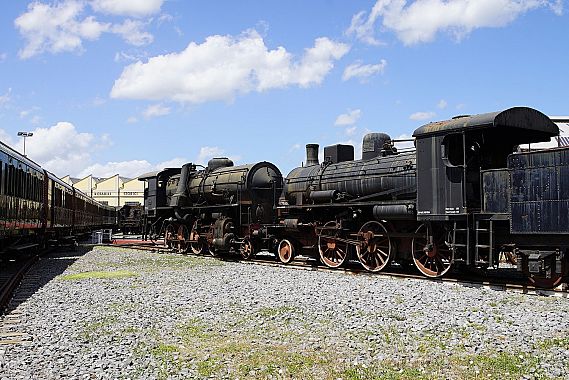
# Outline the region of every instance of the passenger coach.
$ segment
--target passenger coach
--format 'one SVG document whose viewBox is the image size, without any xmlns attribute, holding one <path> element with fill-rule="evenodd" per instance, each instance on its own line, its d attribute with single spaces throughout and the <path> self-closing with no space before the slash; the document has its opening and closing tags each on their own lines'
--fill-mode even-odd
<svg viewBox="0 0 569 380">
<path fill-rule="evenodd" d="M 45 246 L 49 240 L 56 240 L 95 228 L 110 226 L 116 225 L 116 212 L 113 207 L 102 205 L 44 169 L 33 161 L 0 142 L 0 253 L 12 252 L 35 247 Z"/>
</svg>

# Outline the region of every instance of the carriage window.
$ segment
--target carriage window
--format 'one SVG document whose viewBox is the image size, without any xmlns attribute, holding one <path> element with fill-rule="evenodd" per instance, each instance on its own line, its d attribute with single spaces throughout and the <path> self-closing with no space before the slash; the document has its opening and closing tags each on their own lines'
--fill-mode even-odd
<svg viewBox="0 0 569 380">
<path fill-rule="evenodd" d="M 459 166 L 463 165 L 464 161 L 463 142 L 463 138 L 462 134 L 458 134 L 450 134 L 444 137 L 441 147 L 441 151 L 443 160 L 447 161 L 452 166 Z"/>
</svg>

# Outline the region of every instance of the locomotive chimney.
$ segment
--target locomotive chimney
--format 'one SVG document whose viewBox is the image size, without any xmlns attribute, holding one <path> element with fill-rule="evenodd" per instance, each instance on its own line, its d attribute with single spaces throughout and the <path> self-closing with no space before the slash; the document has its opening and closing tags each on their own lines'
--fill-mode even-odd
<svg viewBox="0 0 569 380">
<path fill-rule="evenodd" d="M 176 192 L 172 197 L 170 203 L 170 207 L 180 207 L 188 205 L 188 201 L 189 199 L 187 189 L 187 184 L 193 171 L 195 171 L 195 165 L 191 163 L 188 163 L 182 166 L 181 173 L 179 180 L 178 185 Z"/>
<path fill-rule="evenodd" d="M 317 144 L 307 144 L 306 147 L 306 166 L 318 165 L 319 163 L 318 152 L 319 154 L 319 145 Z"/>
</svg>

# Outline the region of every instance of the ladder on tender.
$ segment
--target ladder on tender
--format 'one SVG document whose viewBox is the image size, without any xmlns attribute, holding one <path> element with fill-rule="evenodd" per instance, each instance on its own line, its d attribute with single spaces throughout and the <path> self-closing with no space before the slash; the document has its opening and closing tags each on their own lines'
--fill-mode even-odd
<svg viewBox="0 0 569 380">
<path fill-rule="evenodd" d="M 491 267 L 495 266 L 494 231 L 494 224 L 492 220 L 485 219 L 481 219 L 475 221 L 475 258 L 474 263 L 478 266 L 484 266 Z"/>
<path fill-rule="evenodd" d="M 453 229 L 452 234 L 452 243 L 451 247 L 452 251 L 452 261 L 456 263 L 465 263 L 465 260 L 468 264 L 470 258 L 469 255 L 470 251 L 469 247 L 470 235 L 470 231 L 468 227 L 468 221 L 465 222 L 461 221 L 454 221 Z M 463 255 L 457 255 L 457 252 L 466 252 L 466 257 Z"/>
</svg>

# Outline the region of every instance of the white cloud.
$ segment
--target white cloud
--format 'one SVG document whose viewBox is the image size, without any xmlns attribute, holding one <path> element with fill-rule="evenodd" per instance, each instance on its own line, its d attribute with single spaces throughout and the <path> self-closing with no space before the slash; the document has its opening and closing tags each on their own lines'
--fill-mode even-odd
<svg viewBox="0 0 569 380">
<path fill-rule="evenodd" d="M 94 11 L 109 14 L 126 16 L 139 17 L 151 15 L 159 12 L 164 1 L 165 0 L 91 0 L 91 6 Z"/>
<path fill-rule="evenodd" d="M 41 118 L 37 113 L 41 108 L 36 106 L 34 106 L 30 108 L 25 110 L 20 111 L 19 115 L 21 119 L 28 119 L 31 125 L 36 126 L 40 124 L 42 119 Z"/>
<path fill-rule="evenodd" d="M 127 19 L 120 23 L 113 24 L 100 22 L 92 15 L 84 16 L 86 1 L 82 0 L 66 0 L 50 5 L 36 1 L 29 4 L 27 12 L 19 16 L 14 22 L 25 41 L 25 47 L 19 51 L 20 58 L 27 59 L 45 52 L 49 52 L 54 54 L 62 52 L 82 52 L 84 40 L 98 40 L 102 33 L 113 33 L 119 35 L 126 43 L 136 46 L 142 46 L 152 43 L 154 38 L 152 34 L 143 30 L 151 20 L 145 21 Z M 142 1 L 112 0 L 95 0 L 90 3 L 94 11 L 119 15 L 124 15 L 137 17 L 151 14 L 159 11 L 163 1 L 159 0 Z"/>
<path fill-rule="evenodd" d="M 436 113 L 434 112 L 418 112 L 414 113 L 408 117 L 412 120 L 419 121 L 430 119 L 431 119 L 436 116 Z"/>
<path fill-rule="evenodd" d="M 62 176 L 68 173 L 75 175 L 83 168 L 85 164 L 91 161 L 91 157 L 94 152 L 110 145 L 111 143 L 108 136 L 96 136 L 90 133 L 82 133 L 78 132 L 74 125 L 68 122 L 60 122 L 48 128 L 37 128 L 32 130 L 33 136 L 26 139 L 26 154 L 43 167 L 57 175 Z M 0 129 L 0 139 L 21 153 L 22 145 L 21 138 L 13 138 Z"/>
<path fill-rule="evenodd" d="M 224 154 L 224 150 L 218 147 L 214 147 L 204 146 L 205 147 L 201 147 L 198 155 L 195 162 L 200 165 L 207 165 L 207 161 L 214 157 L 219 157 L 223 155 Z"/>
<path fill-rule="evenodd" d="M 38 2 L 34 2 L 28 5 L 28 11 L 16 18 L 15 24 L 19 31 L 26 41 L 26 46 L 19 53 L 20 58 L 26 59 L 46 51 L 53 53 L 77 51 L 82 51 L 82 39 L 97 40 L 101 34 L 109 29 L 109 24 L 97 22 L 93 16 L 80 18 L 84 5 L 81 1 L 68 0 L 52 6 Z"/>
<path fill-rule="evenodd" d="M 102 163 L 97 163 L 90 165 L 79 172 L 76 177 L 84 177 L 91 174 L 97 177 L 109 177 L 118 173 L 122 176 L 130 178 L 134 178 L 148 172 L 157 171 L 167 168 L 182 167 L 185 163 L 192 162 L 201 165 L 206 166 L 208 161 L 212 158 L 226 156 L 225 151 L 218 147 L 203 146 L 194 161 L 183 157 L 178 157 L 157 163 L 152 163 L 146 160 L 133 160 Z M 234 162 L 239 160 L 239 156 L 229 156 Z M 0 129 L 0 137 L 2 136 Z"/>
<path fill-rule="evenodd" d="M 347 136 L 351 136 L 355 135 L 356 131 L 357 131 L 357 127 L 356 126 L 352 126 L 345 129 L 345 133 Z"/>
<path fill-rule="evenodd" d="M 0 130 L 0 141 L 20 152 L 20 148 L 17 147 L 17 143 L 14 137 L 6 132 L 5 130 L 1 129 Z"/>
<path fill-rule="evenodd" d="M 111 28 L 112 32 L 117 34 L 121 36 L 125 41 L 131 45 L 138 46 L 148 45 L 148 44 L 152 43 L 154 38 L 153 35 L 143 30 L 144 26 L 145 28 L 147 24 L 137 20 L 133 20 L 127 19 L 121 24 L 116 24 Z"/>
<path fill-rule="evenodd" d="M 0 95 L 0 107 L 5 105 L 10 102 L 11 98 L 12 89 L 10 88 L 8 88 L 8 89 L 4 95 Z"/>
<path fill-rule="evenodd" d="M 90 174 L 96 177 L 103 178 L 107 178 L 119 174 L 123 177 L 132 178 L 148 172 L 156 170 L 154 166 L 145 160 L 129 160 L 131 161 L 113 162 L 109 162 L 102 164 L 97 163 L 89 166 L 80 171 L 77 175 L 78 178 L 82 178 Z"/>
<path fill-rule="evenodd" d="M 91 174 L 96 177 L 106 178 L 118 174 L 123 177 L 131 178 L 135 178 L 143 174 L 154 171 L 159 171 L 165 168 L 180 167 L 190 161 L 185 158 L 174 158 L 169 160 L 157 163 L 152 163 L 146 160 L 133 160 L 114 162 L 108 162 L 103 164 L 97 163 L 89 166 L 80 171 L 77 175 L 78 179 Z"/>
<path fill-rule="evenodd" d="M 342 78 L 345 81 L 355 77 L 357 78 L 364 79 L 379 73 L 383 73 L 387 65 L 387 60 L 383 59 L 377 64 L 363 64 L 359 62 L 349 65 L 345 68 Z"/>
<path fill-rule="evenodd" d="M 37 126 L 41 123 L 42 118 L 40 116 L 36 115 L 34 115 L 30 120 L 30 122 L 32 125 Z"/>
<path fill-rule="evenodd" d="M 170 22 L 174 20 L 174 16 L 171 15 L 166 13 L 163 13 L 159 16 L 158 21 L 158 25 L 162 25 L 164 23 Z"/>
<path fill-rule="evenodd" d="M 360 109 L 356 109 L 344 114 L 340 114 L 336 119 L 334 125 L 337 126 L 347 126 L 355 124 L 359 118 L 360 118 L 362 113 Z"/>
<path fill-rule="evenodd" d="M 365 16 L 366 12 L 362 11 L 354 15 L 352 18 L 350 27 L 347 29 L 345 34 L 349 36 L 353 36 L 357 39 L 369 45 L 376 46 L 384 45 L 383 42 L 375 38 L 374 25 L 377 17 L 372 10 L 372 12 L 366 21 Z"/>
<path fill-rule="evenodd" d="M 289 153 L 291 153 L 295 151 L 297 151 L 301 149 L 301 144 L 297 143 L 293 144 L 289 150 Z"/>
<path fill-rule="evenodd" d="M 131 124 L 139 122 L 138 121 L 138 119 L 136 117 L 132 116 L 131 116 L 127 119 L 127 123 Z"/>
<path fill-rule="evenodd" d="M 137 61 L 143 59 L 144 59 L 149 55 L 144 51 L 140 51 L 137 49 L 130 49 L 130 50 L 125 52 L 125 51 L 116 52 L 114 57 L 114 61 L 117 62 L 132 62 Z"/>
<path fill-rule="evenodd" d="M 301 60 L 293 61 L 293 57 L 283 46 L 270 51 L 259 33 L 254 30 L 250 30 L 236 37 L 215 35 L 209 37 L 201 44 L 192 42 L 181 52 L 152 57 L 145 63 L 139 61 L 126 67 L 115 82 L 110 97 L 117 98 L 160 100 L 170 100 L 187 103 L 199 103 L 218 100 L 230 101 L 238 95 L 254 91 L 261 92 L 266 90 L 296 85 L 302 87 L 307 87 L 320 84 L 333 67 L 334 61 L 339 59 L 349 51 L 348 45 L 332 41 L 327 38 L 317 38 L 313 47 L 306 49 Z"/>
<path fill-rule="evenodd" d="M 147 107 L 143 112 L 144 117 L 149 118 L 168 115 L 171 111 L 169 107 L 164 106 L 161 104 L 155 104 Z"/>
<path fill-rule="evenodd" d="M 375 36 L 376 22 L 382 23 L 378 29 L 393 31 L 402 42 L 406 45 L 433 41 L 439 31 L 448 31 L 458 40 L 479 28 L 491 28 L 504 27 L 526 12 L 540 8 L 549 7 L 556 15 L 561 15 L 563 11 L 562 0 L 417 0 L 409 3 L 405 0 L 378 0 L 375 4 L 367 17 L 365 12 L 361 12 L 353 16 L 351 24 L 346 33 L 367 44 L 376 45 L 380 43 Z"/>
<path fill-rule="evenodd" d="M 1 53 L 0 56 L 0 63 L 5 61 L 6 60 L 8 55 L 6 54 L 8 53 Z"/>
<path fill-rule="evenodd" d="M 443 99 L 442 99 L 438 102 L 437 107 L 440 109 L 445 109 L 448 105 L 447 101 Z"/>
</svg>

